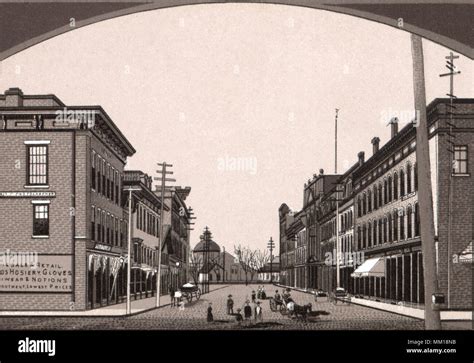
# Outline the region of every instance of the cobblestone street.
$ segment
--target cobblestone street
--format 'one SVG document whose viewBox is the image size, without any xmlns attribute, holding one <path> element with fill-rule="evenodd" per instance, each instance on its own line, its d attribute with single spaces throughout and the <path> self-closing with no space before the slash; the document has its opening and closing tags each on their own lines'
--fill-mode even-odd
<svg viewBox="0 0 474 363">
<path fill-rule="evenodd" d="M 248 330 L 258 329 L 313 330 L 404 330 L 423 329 L 424 325 L 422 321 L 416 319 L 352 304 L 341 304 L 333 305 L 323 297 L 314 302 L 314 296 L 297 291 L 292 291 L 292 296 L 296 303 L 301 305 L 311 303 L 313 311 L 306 321 L 291 318 L 278 312 L 270 311 L 269 299 L 262 301 L 263 313 L 263 322 L 249 324 L 237 325 L 234 316 L 227 315 L 226 308 L 227 295 L 232 294 L 235 303 L 234 310 L 244 305 L 246 299 L 250 299 L 251 291 L 257 289 L 257 285 L 229 285 L 216 288 L 208 294 L 203 295 L 200 300 L 187 303 L 184 310 L 166 306 L 128 317 L 0 317 L 0 329 L 61 330 L 70 330 L 131 329 L 135 330 L 176 329 L 192 329 L 233 330 L 237 329 Z M 212 302 L 214 322 L 210 323 L 206 321 L 208 302 Z M 272 297 L 277 288 L 281 293 L 282 288 L 266 285 L 266 293 Z"/>
</svg>

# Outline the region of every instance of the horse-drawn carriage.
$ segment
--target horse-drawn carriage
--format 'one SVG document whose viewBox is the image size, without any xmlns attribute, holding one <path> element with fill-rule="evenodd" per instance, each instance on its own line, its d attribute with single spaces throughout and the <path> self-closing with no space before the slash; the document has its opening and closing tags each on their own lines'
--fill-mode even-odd
<svg viewBox="0 0 474 363">
<path fill-rule="evenodd" d="M 187 283 L 181 287 L 182 297 L 187 299 L 188 302 L 192 302 L 192 301 L 194 297 L 198 300 L 200 299 L 201 295 L 201 291 L 198 286 L 191 283 Z"/>
<path fill-rule="evenodd" d="M 329 294 L 329 301 L 336 305 L 338 300 L 342 302 L 343 303 L 350 303 L 351 301 L 351 296 L 344 288 L 340 287 L 339 287 Z"/>
<path fill-rule="evenodd" d="M 311 303 L 304 305 L 300 305 L 296 304 L 289 294 L 285 294 L 280 298 L 275 299 L 275 297 L 271 297 L 269 301 L 271 311 L 275 312 L 278 311 L 283 315 L 287 315 L 291 318 L 295 317 L 296 318 L 301 318 L 305 321 L 309 312 L 310 313 L 312 309 L 312 305 Z"/>
</svg>

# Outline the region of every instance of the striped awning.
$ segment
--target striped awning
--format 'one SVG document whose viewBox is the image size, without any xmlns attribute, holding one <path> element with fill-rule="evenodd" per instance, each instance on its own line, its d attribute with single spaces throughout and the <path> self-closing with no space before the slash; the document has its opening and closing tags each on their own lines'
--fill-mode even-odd
<svg viewBox="0 0 474 363">
<path fill-rule="evenodd" d="M 385 277 L 385 260 L 381 257 L 376 258 L 372 258 L 366 261 L 355 270 L 351 275 L 353 277 Z"/>
</svg>

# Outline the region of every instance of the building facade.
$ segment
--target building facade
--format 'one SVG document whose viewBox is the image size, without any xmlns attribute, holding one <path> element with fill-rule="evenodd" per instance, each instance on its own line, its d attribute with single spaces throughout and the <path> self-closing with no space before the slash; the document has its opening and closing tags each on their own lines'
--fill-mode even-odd
<svg viewBox="0 0 474 363">
<path fill-rule="evenodd" d="M 29 252 L 38 257 L 34 268 L 23 266 L 3 266 L 0 278 L 0 305 L 3 310 L 79 310 L 121 302 L 124 295 L 124 258 L 126 254 L 127 216 L 123 212 L 121 191 L 125 162 L 136 151 L 102 108 L 98 106 L 80 106 L 68 107 L 54 95 L 24 95 L 20 89 L 13 88 L 0 95 L 0 182 L 1 186 L 0 199 L 0 249 L 12 252 Z"/>
<path fill-rule="evenodd" d="M 379 150 L 379 138 L 373 138 L 373 156 L 354 174 L 354 200 L 356 211 L 356 249 L 364 252 L 366 260 L 371 259 L 375 270 L 373 274 L 369 271 L 360 276 L 355 270 L 354 287 L 356 293 L 390 302 L 424 305 L 423 257 L 421 249 L 420 226 L 420 210 L 418 201 L 418 182 L 416 151 L 416 128 L 410 123 L 399 132 L 397 122 L 392 122 L 392 138 Z M 474 99 L 460 99 L 455 101 L 456 110 L 452 122 L 455 139 L 450 146 L 448 134 L 449 126 L 448 99 L 436 99 L 427 108 L 433 206 L 437 256 L 437 274 L 440 292 L 447 298 L 443 309 L 460 310 L 472 308 L 472 263 L 457 262 L 456 257 L 468 248 L 473 239 L 473 217 L 474 183 L 470 167 L 473 155 L 474 139 Z M 454 207 L 449 218 L 449 195 Z M 453 188 L 449 192 L 450 182 Z"/>
</svg>

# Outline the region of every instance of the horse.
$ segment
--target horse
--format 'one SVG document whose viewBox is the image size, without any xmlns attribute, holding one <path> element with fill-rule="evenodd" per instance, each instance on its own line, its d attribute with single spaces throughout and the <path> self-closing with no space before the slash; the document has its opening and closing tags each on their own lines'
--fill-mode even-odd
<svg viewBox="0 0 474 363">
<path fill-rule="evenodd" d="M 309 303 L 305 305 L 300 305 L 294 304 L 293 314 L 296 318 L 300 317 L 304 320 L 308 319 L 307 318 L 308 312 L 309 314 L 312 310 L 312 305 L 313 304 Z"/>
</svg>

